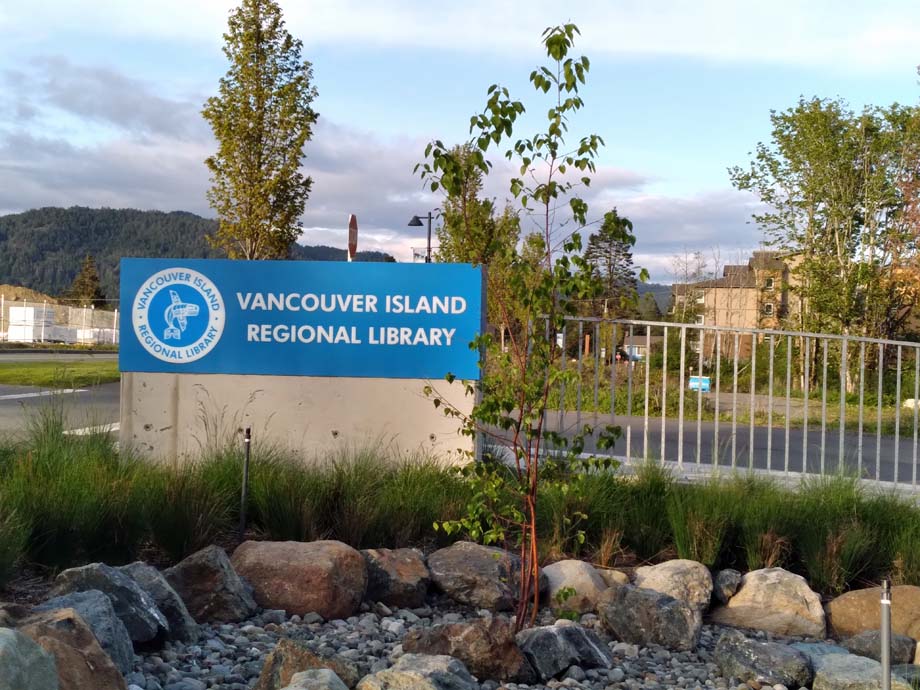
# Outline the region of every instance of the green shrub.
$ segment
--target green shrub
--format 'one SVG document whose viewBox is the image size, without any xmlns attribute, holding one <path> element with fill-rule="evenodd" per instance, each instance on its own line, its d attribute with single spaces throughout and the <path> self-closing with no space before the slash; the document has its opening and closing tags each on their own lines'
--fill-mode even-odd
<svg viewBox="0 0 920 690">
<path fill-rule="evenodd" d="M 790 535 L 794 533 L 796 517 L 796 508 L 794 504 L 794 494 L 780 488 L 768 480 L 748 478 L 744 480 L 736 480 L 738 493 L 737 538 L 745 570 L 752 570 L 773 567 L 784 567 L 788 565 L 792 543 Z"/>
<path fill-rule="evenodd" d="M 911 520 L 905 522 L 895 538 L 894 543 L 894 556 L 892 564 L 892 580 L 897 584 L 920 586 L 920 522 L 915 515 Z"/>
<path fill-rule="evenodd" d="M 703 484 L 696 484 L 673 486 L 667 498 L 666 509 L 678 557 L 697 561 L 711 568 L 715 567 L 722 553 L 728 531 L 733 524 L 739 507 L 737 497 L 731 486 L 723 484 L 717 477 Z"/>
<path fill-rule="evenodd" d="M 29 528 L 25 521 L 15 512 L 6 505 L 0 497 L 0 586 L 4 585 L 12 574 L 18 562 L 25 552 L 29 535 Z"/>
<path fill-rule="evenodd" d="M 274 540 L 310 541 L 328 537 L 330 480 L 327 475 L 314 466 L 306 466 L 297 458 L 274 454 L 252 464 L 250 475 L 251 522 L 263 532 L 265 537 Z"/>
</svg>

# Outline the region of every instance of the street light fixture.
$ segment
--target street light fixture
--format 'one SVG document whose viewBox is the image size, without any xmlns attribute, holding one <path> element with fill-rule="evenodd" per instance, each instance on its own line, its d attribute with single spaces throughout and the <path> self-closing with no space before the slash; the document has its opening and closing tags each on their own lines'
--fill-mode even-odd
<svg viewBox="0 0 920 690">
<path fill-rule="evenodd" d="M 431 238 L 433 214 L 430 210 L 427 215 L 421 218 L 415 214 L 407 225 L 410 227 L 423 227 L 422 218 L 427 218 L 427 249 L 425 263 L 431 263 Z"/>
</svg>

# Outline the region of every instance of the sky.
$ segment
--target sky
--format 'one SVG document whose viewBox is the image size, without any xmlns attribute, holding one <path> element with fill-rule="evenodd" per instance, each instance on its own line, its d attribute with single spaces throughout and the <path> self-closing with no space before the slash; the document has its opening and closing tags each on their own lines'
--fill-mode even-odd
<svg viewBox="0 0 920 690">
<path fill-rule="evenodd" d="M 844 98 L 852 107 L 918 102 L 920 51 L 920 4 L 913 0 L 751 0 L 613 0 L 564 4 L 540 0 L 437 2 L 398 0 L 280 0 L 290 32 L 304 41 L 304 57 L 313 63 L 319 119 L 303 165 L 315 182 L 303 220 L 303 243 L 345 247 L 348 213 L 357 214 L 360 228 L 359 249 L 382 249 L 407 262 L 412 248 L 425 246 L 425 229 L 408 227 L 408 219 L 440 206 L 441 197 L 427 192 L 412 170 L 432 138 L 458 144 L 468 138 L 469 117 L 483 109 L 489 84 L 500 83 L 529 108 L 520 133 L 535 133 L 549 103 L 527 83 L 531 69 L 545 61 L 540 39 L 544 27 L 572 21 L 582 30 L 574 52 L 591 58 L 584 108 L 572 121 L 572 137 L 595 132 L 605 139 L 593 185 L 584 192 L 593 226 L 612 207 L 633 221 L 637 240 L 633 259 L 659 281 L 673 280 L 672 257 L 697 250 L 735 261 L 762 243 L 762 233 L 749 221 L 758 199 L 732 188 L 726 168 L 747 163 L 756 144 L 770 137 L 769 111 L 793 107 L 800 97 Z M 199 111 L 228 67 L 221 46 L 231 0 L 0 0 L 0 214 L 40 207 L 77 205 L 189 211 L 213 217 L 205 196 L 210 181 L 203 161 L 217 146 Z M 485 192 L 504 204 L 511 170 L 497 156 Z"/>
</svg>

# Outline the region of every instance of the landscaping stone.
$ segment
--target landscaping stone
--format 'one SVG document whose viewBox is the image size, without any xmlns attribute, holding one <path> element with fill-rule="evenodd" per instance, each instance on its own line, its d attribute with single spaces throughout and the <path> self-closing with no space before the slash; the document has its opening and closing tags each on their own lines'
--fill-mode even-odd
<svg viewBox="0 0 920 690">
<path fill-rule="evenodd" d="M 432 579 L 436 586 L 456 601 L 478 608 L 499 611 L 512 609 L 516 603 L 520 573 L 520 558 L 499 548 L 483 546 L 469 542 L 458 542 L 451 546 L 434 552 L 427 560 Z"/>
<path fill-rule="evenodd" d="M 554 611 L 572 612 L 580 614 L 595 611 L 599 595 L 609 587 L 592 565 L 580 560 L 564 560 L 546 566 L 542 569 L 547 581 L 547 594 L 550 605 Z M 564 590 L 574 590 L 574 593 L 560 601 L 559 593 Z"/>
<path fill-rule="evenodd" d="M 100 591 L 110 598 L 117 617 L 122 620 L 132 641 L 138 644 L 155 643 L 165 638 L 169 632 L 169 624 L 152 597 L 137 584 L 131 577 L 117 569 L 101 563 L 94 563 L 87 565 L 62 571 L 57 577 L 50 596 L 58 596 L 91 590 Z"/>
<path fill-rule="evenodd" d="M 23 633 L 9 628 L 0 628 L 0 690 L 59 690 L 59 685 L 55 665 L 54 657 Z"/>
<path fill-rule="evenodd" d="M 598 613 L 603 624 L 616 640 L 642 645 L 657 644 L 671 650 L 681 651 L 692 650 L 696 645 L 699 638 L 702 623 L 700 611 L 688 603 L 659 592 L 630 585 L 609 588 L 601 595 L 598 605 Z"/>
<path fill-rule="evenodd" d="M 293 676 L 290 683 L 285 690 L 348 690 L 342 681 L 333 671 L 326 669 L 317 669 L 298 673 Z"/>
<path fill-rule="evenodd" d="M 851 591 L 833 599 L 827 606 L 828 633 L 836 639 L 844 639 L 868 630 L 878 630 L 880 626 L 880 598 L 881 588 L 871 588 Z M 920 587 L 905 585 L 891 587 L 891 615 L 892 631 L 916 639 L 920 639 Z"/>
<path fill-rule="evenodd" d="M 356 612 L 363 599 L 367 582 L 365 559 L 356 549 L 337 541 L 293 542 L 263 542 L 247 541 L 240 545 L 234 553 L 231 562 L 236 571 L 252 585 L 256 602 L 264 608 L 281 609 L 292 615 L 304 615 L 313 611 L 327 619 L 346 618 Z"/>
<path fill-rule="evenodd" d="M 361 552 L 365 559 L 367 571 L 367 590 L 365 596 L 367 600 L 401 608 L 423 607 L 431 580 L 429 572 L 421 552 L 416 549 L 402 548 L 404 549 L 369 549 Z"/>
<path fill-rule="evenodd" d="M 90 628 L 74 609 L 59 609 L 38 613 L 22 621 L 18 630 L 37 643 L 54 658 L 60 690 L 126 690 L 127 686 L 122 674 L 102 648 Z"/>
<path fill-rule="evenodd" d="M 599 575 L 604 581 L 608 588 L 614 586 L 631 583 L 629 576 L 623 571 L 614 569 L 597 567 L 595 569 Z"/>
<path fill-rule="evenodd" d="M 503 617 L 478 618 L 469 622 L 437 625 L 427 629 L 418 629 L 410 631 L 403 640 L 403 649 L 409 653 L 451 656 L 463 662 L 469 671 L 481 681 L 487 679 L 520 683 L 532 683 L 536 678 L 533 668 L 516 642 L 511 621 Z"/>
<path fill-rule="evenodd" d="M 812 683 L 813 675 L 809 658 L 800 652 L 785 644 L 750 640 L 737 631 L 729 631 L 722 635 L 716 646 L 713 658 L 723 675 L 730 680 L 746 682 L 751 681 L 773 685 L 780 684 L 790 687 L 804 687 Z"/>
<path fill-rule="evenodd" d="M 142 562 L 136 562 L 119 568 L 131 578 L 145 591 L 151 596 L 169 624 L 169 638 L 184 641 L 194 641 L 198 639 L 198 627 L 178 593 L 169 584 L 161 573 L 155 568 Z"/>
<path fill-rule="evenodd" d="M 823 639 L 825 634 L 825 616 L 819 595 L 811 590 L 803 577 L 779 568 L 769 568 L 749 572 L 742 577 L 741 587 L 727 604 L 714 608 L 710 614 L 711 620 L 716 624 L 766 631 L 782 635 L 799 636 Z"/>
<path fill-rule="evenodd" d="M 400 657 L 392 667 L 365 677 L 358 683 L 357 690 L 479 690 L 479 686 L 462 662 L 449 656 L 441 655 L 428 656 L 424 655 L 407 654 Z"/>
<path fill-rule="evenodd" d="M 216 546 L 209 546 L 189 556 L 178 564 L 164 572 L 165 578 L 179 595 L 196 621 L 237 622 L 251 617 L 258 608 L 249 587 L 235 571 L 224 550 Z"/>
<path fill-rule="evenodd" d="M 566 623 L 525 629 L 519 632 L 516 639 L 518 644 L 534 669 L 544 681 L 554 678 L 573 667 L 583 669 L 611 668 L 613 664 L 613 657 L 608 647 L 599 639 L 595 633 L 580 626 Z"/>
<path fill-rule="evenodd" d="M 712 596 L 713 582 L 709 569 L 700 563 L 685 559 L 674 559 L 652 566 L 636 568 L 633 582 L 635 586 L 656 591 L 686 602 L 703 612 L 708 607 Z"/>
<path fill-rule="evenodd" d="M 881 661 L 881 634 L 879 630 L 865 631 L 843 641 L 840 645 L 851 653 L 873 659 L 877 661 Z M 913 662 L 916 643 L 912 638 L 896 633 L 891 634 L 891 664 L 909 664 Z"/>
<path fill-rule="evenodd" d="M 814 668 L 815 674 L 812 690 L 881 690 L 881 666 L 879 662 L 868 658 L 851 654 L 829 654 L 822 657 Z M 892 675 L 891 690 L 911 690 L 910 685 L 898 676 Z"/>
<path fill-rule="evenodd" d="M 286 638 L 280 640 L 265 661 L 254 690 L 280 690 L 289 684 L 294 675 L 299 672 L 317 669 L 328 669 L 334 672 L 348 688 L 354 688 L 359 679 L 359 671 L 352 662 L 344 658 L 331 655 L 327 656 L 318 655 L 302 642 Z"/>
<path fill-rule="evenodd" d="M 73 609 L 88 626 L 93 633 L 102 648 L 111 659 L 120 672 L 127 673 L 132 669 L 134 654 L 131 638 L 124 624 L 116 614 L 111 599 L 96 589 L 83 592 L 76 592 L 48 600 L 35 608 L 32 612 L 44 612 L 62 609 Z"/>
<path fill-rule="evenodd" d="M 892 674 L 897 676 L 906 683 L 912 684 L 915 686 L 920 686 L 920 665 L 910 664 L 899 664 L 892 666 Z"/>
<path fill-rule="evenodd" d="M 716 600 L 723 604 L 727 604 L 737 591 L 741 584 L 742 576 L 739 571 L 732 569 L 725 569 L 718 572 L 714 579 L 713 592 Z"/>
</svg>

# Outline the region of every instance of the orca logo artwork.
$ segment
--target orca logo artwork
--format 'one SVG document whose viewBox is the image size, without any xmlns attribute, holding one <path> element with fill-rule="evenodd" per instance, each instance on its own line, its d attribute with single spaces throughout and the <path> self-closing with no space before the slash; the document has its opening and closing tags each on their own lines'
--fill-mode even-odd
<svg viewBox="0 0 920 690">
<path fill-rule="evenodd" d="M 180 267 L 161 270 L 143 282 L 134 299 L 132 317 L 135 334 L 143 348 L 157 359 L 176 364 L 183 364 L 198 360 L 210 353 L 216 345 L 223 332 L 225 317 L 224 301 L 219 291 L 212 281 L 197 271 Z"/>
</svg>

